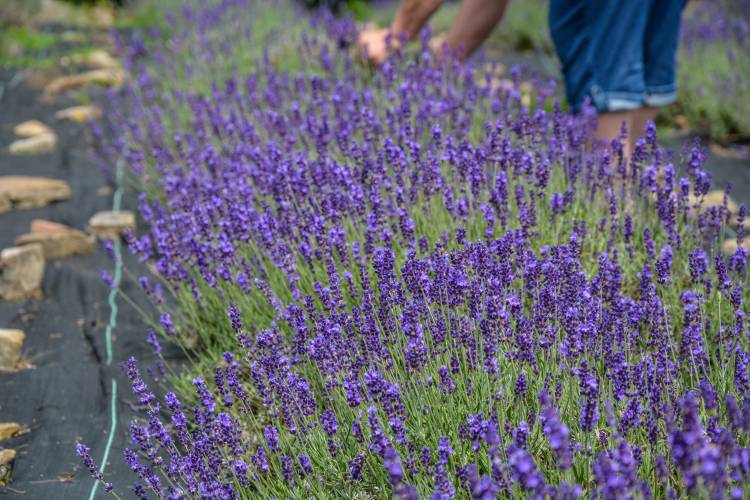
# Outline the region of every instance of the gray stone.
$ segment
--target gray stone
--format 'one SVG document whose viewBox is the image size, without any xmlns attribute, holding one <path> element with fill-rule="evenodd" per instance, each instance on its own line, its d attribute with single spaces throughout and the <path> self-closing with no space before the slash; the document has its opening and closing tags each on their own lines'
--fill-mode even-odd
<svg viewBox="0 0 750 500">
<path fill-rule="evenodd" d="M 33 155 L 50 153 L 54 151 L 57 143 L 57 138 L 56 134 L 49 132 L 14 141 L 9 146 L 8 151 L 13 155 Z"/>
<path fill-rule="evenodd" d="M 43 93 L 48 97 L 53 97 L 62 93 L 72 90 L 80 89 L 92 85 L 98 85 L 108 87 L 118 88 L 123 85 L 125 78 L 125 73 L 123 69 L 119 67 L 110 67 L 91 70 L 79 74 L 62 76 L 55 79 L 46 85 Z"/>
<path fill-rule="evenodd" d="M 20 300 L 41 297 L 41 286 L 45 267 L 44 250 L 42 244 L 34 243 L 24 246 L 7 248 L 0 252 L 0 299 L 9 300 Z"/>
<path fill-rule="evenodd" d="M 725 194 L 722 190 L 715 190 L 709 192 L 701 198 L 693 196 L 695 195 L 690 195 L 687 200 L 687 203 L 691 210 L 691 215 L 694 215 L 695 209 L 694 207 L 697 207 L 698 212 L 703 212 L 715 206 L 719 207 L 723 206 Z M 739 206 L 729 195 L 727 198 L 727 209 L 733 216 L 739 213 Z"/>
<path fill-rule="evenodd" d="M 21 363 L 22 359 L 21 352 L 25 338 L 24 332 L 16 329 L 0 329 L 0 371 L 12 371 L 17 369 Z M 0 423 L 0 440 L 9 438 L 9 430 L 4 428 L 5 424 Z"/>
<path fill-rule="evenodd" d="M 28 427 L 22 425 L 15 422 L 0 422 L 0 441 L 9 439 L 28 433 L 29 431 Z"/>
<path fill-rule="evenodd" d="M 30 120 L 17 124 L 14 128 L 14 133 L 20 137 L 33 137 L 38 135 L 53 134 L 53 130 L 43 123 L 37 120 Z"/>
<path fill-rule="evenodd" d="M 0 451 L 0 487 L 3 487 L 10 483 L 12 476 L 13 463 L 16 457 L 16 452 L 12 449 L 4 449 Z"/>
<path fill-rule="evenodd" d="M 0 191 L 0 214 L 8 212 L 12 209 L 12 203 L 10 198 L 8 194 Z"/>
<path fill-rule="evenodd" d="M 18 208 L 36 208 L 45 206 L 55 201 L 70 199 L 71 194 L 71 190 L 69 186 L 66 182 L 61 180 L 43 177 L 21 176 L 0 176 L 0 196 L 4 195 L 9 198 L 13 207 Z"/>
<path fill-rule="evenodd" d="M 92 232 L 98 237 L 104 239 L 116 239 L 122 236 L 127 229 L 135 230 L 135 216 L 133 212 L 129 211 L 104 211 L 96 213 L 90 220 L 89 225 Z"/>
<path fill-rule="evenodd" d="M 91 255 L 94 251 L 94 238 L 79 230 L 70 228 L 67 232 L 59 234 L 53 233 L 27 233 L 16 238 L 15 243 L 18 246 L 23 246 L 31 244 L 42 244 L 44 256 L 47 259 L 54 259 L 63 258 L 76 255 Z"/>
<path fill-rule="evenodd" d="M 730 256 L 734 254 L 737 250 L 739 246 L 736 239 L 727 239 L 722 243 L 721 248 L 722 253 L 726 256 Z M 750 239 L 746 237 L 743 241 L 742 246 L 746 251 L 750 253 Z"/>
<path fill-rule="evenodd" d="M 45 259 L 51 259 L 62 258 L 75 255 L 91 255 L 94 250 L 95 238 L 79 230 L 54 222 L 37 219 L 31 223 L 31 232 L 17 237 L 15 241 L 16 246 L 22 246 L 37 243 L 42 245 Z"/>
<path fill-rule="evenodd" d="M 98 119 L 102 116 L 102 111 L 100 107 L 95 105 L 81 105 L 79 106 L 75 106 L 63 109 L 55 113 L 55 118 L 59 120 L 70 120 L 79 123 L 86 123 L 90 121 Z"/>
</svg>

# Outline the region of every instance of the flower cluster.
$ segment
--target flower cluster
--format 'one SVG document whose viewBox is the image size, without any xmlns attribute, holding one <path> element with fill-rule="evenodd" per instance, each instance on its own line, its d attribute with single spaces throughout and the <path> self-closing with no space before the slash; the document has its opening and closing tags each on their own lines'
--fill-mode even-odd
<svg viewBox="0 0 750 500">
<path fill-rule="evenodd" d="M 140 59 L 146 48 L 136 43 L 129 65 L 137 82 L 116 98 L 132 115 L 113 124 L 117 139 L 102 149 L 123 157 L 144 184 L 139 209 L 149 231 L 128 237 L 131 250 L 154 265 L 172 293 L 169 301 L 155 299 L 163 335 L 200 353 L 191 388 L 159 398 L 145 384 L 133 359 L 123 365 L 147 418 L 131 425 L 132 446 L 125 459 L 138 477 L 135 494 L 169 498 L 304 497 L 494 498 L 521 495 L 561 498 L 746 493 L 750 474 L 750 359 L 745 312 L 746 254 L 727 260 L 715 248 L 729 214 L 727 203 L 702 211 L 698 202 L 709 190 L 710 176 L 700 169 L 705 154 L 697 143 L 681 159 L 659 148 L 652 123 L 627 159 L 618 143 L 591 150 L 592 112 L 574 116 L 561 111 L 547 82 L 536 82 L 531 103 L 518 91 L 522 72 L 514 70 L 512 85 L 497 85 L 490 68 L 434 55 L 423 39 L 421 50 L 400 52 L 374 75 L 357 66 L 348 51 L 355 29 L 349 21 L 313 19 L 312 30 L 298 36 L 302 70 L 289 73 L 267 55 L 247 74 L 222 66 L 224 43 L 235 43 L 224 30 L 246 11 L 263 7 L 249 0 L 226 0 L 183 13 L 190 29 L 174 20 L 172 44 L 151 54 L 155 69 Z M 192 64 L 209 66 L 210 87 L 200 87 Z M 189 75 L 184 82 L 156 78 L 162 72 Z"/>
</svg>

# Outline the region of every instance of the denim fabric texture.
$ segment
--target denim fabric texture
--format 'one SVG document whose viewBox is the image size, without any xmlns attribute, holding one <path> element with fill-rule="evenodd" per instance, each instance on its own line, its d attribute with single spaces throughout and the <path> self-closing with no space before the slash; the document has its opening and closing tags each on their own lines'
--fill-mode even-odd
<svg viewBox="0 0 750 500">
<path fill-rule="evenodd" d="M 675 101 L 677 89 L 676 75 L 676 55 L 679 36 L 680 16 L 686 0 L 551 0 L 549 14 L 550 31 L 565 76 L 567 101 L 573 110 L 578 111 L 586 98 L 600 111 L 613 111 L 633 109 L 645 106 L 662 106 Z"/>
</svg>

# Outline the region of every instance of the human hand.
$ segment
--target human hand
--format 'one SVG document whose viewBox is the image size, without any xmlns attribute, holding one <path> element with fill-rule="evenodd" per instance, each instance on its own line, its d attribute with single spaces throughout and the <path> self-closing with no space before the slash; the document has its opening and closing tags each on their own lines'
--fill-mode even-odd
<svg viewBox="0 0 750 500">
<path fill-rule="evenodd" d="M 367 62 L 373 66 L 379 66 L 384 63 L 388 56 L 389 48 L 395 50 L 397 42 L 396 37 L 392 37 L 389 41 L 390 30 L 385 28 L 369 28 L 360 32 L 357 42 L 357 48 L 360 55 L 364 56 Z"/>
<path fill-rule="evenodd" d="M 440 58 L 443 54 L 446 47 L 446 33 L 438 33 L 429 40 L 428 45 L 430 50 L 436 57 Z"/>
</svg>

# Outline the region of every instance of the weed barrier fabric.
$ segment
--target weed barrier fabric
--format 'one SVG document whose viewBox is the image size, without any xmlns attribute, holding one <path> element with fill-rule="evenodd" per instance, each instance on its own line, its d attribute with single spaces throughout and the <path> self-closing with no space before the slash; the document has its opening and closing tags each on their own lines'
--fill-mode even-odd
<svg viewBox="0 0 750 500">
<path fill-rule="evenodd" d="M 88 499 L 93 482 L 75 454 L 75 441 L 80 440 L 89 445 L 96 460 L 101 460 L 110 430 L 111 380 L 114 375 L 118 385 L 116 405 L 118 419 L 106 470 L 107 478 L 124 490 L 134 477 L 122 459 L 122 451 L 128 440 L 128 424 L 132 417 L 130 386 L 117 364 L 132 355 L 150 365 L 153 357 L 145 340 L 146 327 L 140 316 L 122 297 L 118 296 L 119 313 L 113 335 L 113 364 L 105 367 L 105 330 L 110 318 L 107 287 L 100 278 L 100 270 L 112 271 L 114 264 L 97 243 L 95 255 L 47 261 L 43 285 L 44 298 L 40 301 L 0 302 L 0 327 L 22 329 L 28 335 L 22 352 L 35 368 L 14 373 L 0 373 L 0 421 L 21 423 L 29 427 L 32 432 L 0 443 L 0 447 L 13 448 L 18 452 L 11 482 L 0 493 L 1 498 L 60 499 Z M 27 232 L 33 218 L 47 219 L 83 229 L 94 212 L 112 208 L 112 194 L 98 195 L 96 191 L 107 183 L 90 153 L 85 126 L 54 120 L 54 112 L 77 102 L 60 98 L 52 104 L 42 104 L 39 93 L 13 77 L 16 72 L 0 69 L 0 81 L 5 89 L 0 102 L 0 175 L 32 175 L 63 179 L 70 184 L 73 194 L 70 200 L 31 210 L 16 210 L 0 215 L 0 248 L 13 246 L 15 237 Z M 14 138 L 13 125 L 28 119 L 37 119 L 51 126 L 60 137 L 55 153 L 35 156 L 10 156 L 6 147 Z M 149 306 L 135 281 L 124 275 L 121 290 L 147 310 Z M 144 274 L 143 269 L 123 244 L 124 265 L 127 269 Z M 125 193 L 122 209 L 135 209 L 134 195 Z M 96 499 L 107 496 L 99 486 Z"/>
</svg>

